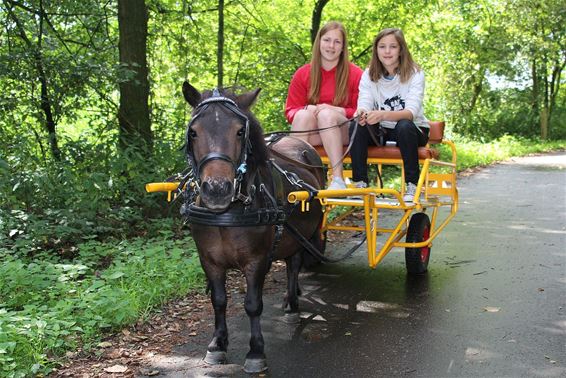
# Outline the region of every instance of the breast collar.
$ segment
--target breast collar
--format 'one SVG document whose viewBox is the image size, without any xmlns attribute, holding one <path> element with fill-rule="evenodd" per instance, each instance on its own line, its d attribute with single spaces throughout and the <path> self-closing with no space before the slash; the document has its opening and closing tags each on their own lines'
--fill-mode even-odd
<svg viewBox="0 0 566 378">
<path fill-rule="evenodd" d="M 196 196 L 193 196 L 192 200 L 184 204 L 181 209 L 181 213 L 185 218 L 187 223 L 210 226 L 225 227 L 241 227 L 271 225 L 284 224 L 294 208 L 286 201 L 284 186 L 284 177 L 275 166 L 273 161 L 269 160 L 268 163 L 269 170 L 266 178 L 257 173 L 253 180 L 253 184 L 249 186 L 249 193 L 250 203 L 238 202 L 234 202 L 223 212 L 219 213 L 197 205 Z M 268 179 L 271 182 L 270 189 L 265 183 Z"/>
</svg>

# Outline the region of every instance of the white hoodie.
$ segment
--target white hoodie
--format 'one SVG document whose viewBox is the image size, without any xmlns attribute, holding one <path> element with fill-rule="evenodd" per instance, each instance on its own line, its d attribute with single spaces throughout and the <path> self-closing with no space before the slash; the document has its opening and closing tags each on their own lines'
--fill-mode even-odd
<svg viewBox="0 0 566 378">
<path fill-rule="evenodd" d="M 413 121 L 417 127 L 429 127 L 428 123 L 423 111 L 423 102 L 425 82 L 424 71 L 416 71 L 407 82 L 401 83 L 399 74 L 397 74 L 391 79 L 387 79 L 382 77 L 376 82 L 372 81 L 369 74 L 369 69 L 366 69 L 362 76 L 359 86 L 358 109 L 363 109 L 367 111 L 374 110 L 385 110 L 390 111 L 409 110 L 413 115 Z M 392 121 L 381 121 L 381 126 L 387 128 L 395 128 L 396 122 Z"/>
</svg>

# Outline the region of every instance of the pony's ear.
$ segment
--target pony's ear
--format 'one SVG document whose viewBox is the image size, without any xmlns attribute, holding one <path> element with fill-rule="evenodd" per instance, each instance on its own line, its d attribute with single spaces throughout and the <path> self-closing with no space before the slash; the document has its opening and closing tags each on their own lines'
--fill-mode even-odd
<svg viewBox="0 0 566 378">
<path fill-rule="evenodd" d="M 238 106 L 244 109 L 249 109 L 255 102 L 259 93 L 261 90 L 261 88 L 258 88 L 254 90 L 240 95 L 236 97 L 236 102 Z"/>
<path fill-rule="evenodd" d="M 201 101 L 201 93 L 187 81 L 184 81 L 182 88 L 182 91 L 185 99 L 194 109 Z"/>
</svg>

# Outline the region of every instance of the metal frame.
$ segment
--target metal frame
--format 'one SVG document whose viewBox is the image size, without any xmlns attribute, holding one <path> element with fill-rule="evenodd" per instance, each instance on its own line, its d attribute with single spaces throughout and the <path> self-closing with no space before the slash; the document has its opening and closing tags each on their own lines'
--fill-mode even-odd
<svg viewBox="0 0 566 378">
<path fill-rule="evenodd" d="M 394 247 L 419 248 L 426 246 L 432 246 L 432 242 L 456 214 L 458 209 L 458 192 L 456 184 L 457 177 L 456 162 L 456 151 L 454 143 L 444 139 L 441 143 L 449 146 L 451 151 L 451 157 L 450 161 L 431 159 L 418 160 L 422 167 L 416 190 L 418 194 L 424 191 L 424 201 L 417 196 L 413 204 L 402 201 L 405 189 L 404 183 L 400 191 L 386 188 L 366 188 L 362 189 L 352 188 L 341 190 L 322 190 L 317 193 L 316 197 L 325 208 L 322 230 L 360 231 L 365 233 L 367 237 L 367 252 L 368 264 L 373 270 Z M 423 212 L 432 211 L 431 218 L 430 236 L 427 240 L 417 243 L 409 243 L 399 241 L 406 235 L 410 216 L 415 212 Z M 394 228 L 385 228 L 379 227 L 379 209 L 400 211 L 399 220 Z M 378 166 L 380 173 L 383 165 L 400 165 L 404 177 L 402 159 L 368 157 L 368 164 Z M 288 200 L 292 203 L 300 202 L 302 211 L 308 211 L 308 204 L 309 194 L 306 190 L 289 193 Z M 360 207 L 364 210 L 364 226 L 354 226 L 341 224 L 345 219 Z M 343 214 L 332 220 L 327 219 L 331 210 L 337 206 L 352 207 Z M 429 171 L 432 166 L 448 167 L 449 173 L 434 173 Z M 450 213 L 441 220 L 438 219 L 440 207 L 449 207 Z M 387 234 L 382 247 L 377 249 L 378 237 Z M 330 164 L 327 157 L 323 155 L 322 159 L 326 166 Z M 349 157 L 344 159 L 344 163 L 350 163 Z M 358 196 L 362 199 L 351 199 L 352 196 Z"/>
</svg>

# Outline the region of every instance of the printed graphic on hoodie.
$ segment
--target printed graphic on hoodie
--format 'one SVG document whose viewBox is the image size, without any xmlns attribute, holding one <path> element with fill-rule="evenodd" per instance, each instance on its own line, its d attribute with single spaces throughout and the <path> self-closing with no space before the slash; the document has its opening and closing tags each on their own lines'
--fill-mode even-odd
<svg viewBox="0 0 566 378">
<path fill-rule="evenodd" d="M 384 106 L 380 107 L 380 110 L 393 111 L 405 110 L 405 101 L 398 95 L 395 96 L 384 101 Z M 374 108 L 378 108 L 378 104 L 375 104 Z"/>
</svg>

